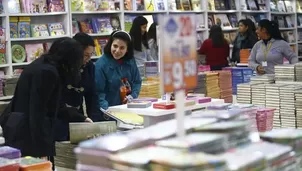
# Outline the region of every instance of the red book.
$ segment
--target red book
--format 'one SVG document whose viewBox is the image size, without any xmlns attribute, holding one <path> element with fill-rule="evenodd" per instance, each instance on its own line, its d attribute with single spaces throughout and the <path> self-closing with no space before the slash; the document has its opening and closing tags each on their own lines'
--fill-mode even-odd
<svg viewBox="0 0 302 171">
<path fill-rule="evenodd" d="M 174 109 L 175 107 L 175 103 L 173 102 L 168 103 L 166 102 L 162 102 L 158 103 L 153 103 L 153 108 L 156 109 Z"/>
</svg>

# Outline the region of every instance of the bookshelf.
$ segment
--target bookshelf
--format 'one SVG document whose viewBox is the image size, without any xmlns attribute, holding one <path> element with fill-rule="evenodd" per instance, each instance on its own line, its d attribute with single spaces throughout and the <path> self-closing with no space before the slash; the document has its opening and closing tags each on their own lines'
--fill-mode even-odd
<svg viewBox="0 0 302 171">
<path fill-rule="evenodd" d="M 188 13 L 195 14 L 197 19 L 196 21 L 197 25 L 196 32 L 198 33 L 197 38 L 199 40 L 199 44 L 209 36 L 209 32 L 210 26 L 208 21 L 210 16 L 221 16 L 225 15 L 228 17 L 231 15 L 236 17 L 238 22 L 240 19 L 259 16 L 262 18 L 273 19 L 280 16 L 290 18 L 294 26 L 289 28 L 283 27 L 279 28 L 283 32 L 293 31 L 295 40 L 289 43 L 295 47 L 296 54 L 298 54 L 299 44 L 301 47 L 301 52 L 299 55 L 302 58 L 302 10 L 295 9 L 300 6 L 298 2 L 302 0 L 288 0 L 292 5 L 293 11 L 289 12 L 283 11 L 271 11 L 270 5 L 272 1 L 267 0 L 263 0 L 263 6 L 267 7 L 264 9 L 253 9 L 247 8 L 246 0 L 230 0 L 225 3 L 231 3 L 232 8 L 224 9 L 210 8 L 209 4 L 215 4 L 213 0 L 208 1 L 202 0 L 191 0 L 193 5 L 196 4 L 200 4 L 201 8 L 192 8 L 192 10 L 187 11 L 177 10 L 176 5 L 170 0 L 141 0 L 140 2 L 144 1 L 148 6 L 152 6 L 156 10 L 152 11 L 145 8 L 139 11 L 133 9 L 137 8 L 135 1 L 125 0 L 115 0 L 113 9 L 100 11 L 95 11 L 75 10 L 74 4 L 79 2 L 82 0 L 63 0 L 65 5 L 65 11 L 61 12 L 39 13 L 14 13 L 12 14 L 8 12 L 8 0 L 3 0 L 4 13 L 0 14 L 0 18 L 2 19 L 2 25 L 5 29 L 6 52 L 6 64 L 0 64 L 0 70 L 4 70 L 6 75 L 13 75 L 15 69 L 22 68 L 31 62 L 12 63 L 11 47 L 16 44 L 24 45 L 28 43 L 42 43 L 51 42 L 56 39 L 67 36 L 71 37 L 75 34 L 73 31 L 73 20 L 82 21 L 92 18 L 118 16 L 120 23 L 120 28 L 127 31 L 129 28 L 129 22 L 131 25 L 131 17 L 139 15 L 152 16 L 150 15 L 156 16 L 162 14 L 177 14 Z M 62 22 L 66 34 L 58 36 L 39 37 L 21 38 L 10 38 L 10 17 L 30 17 L 31 21 L 31 24 L 36 24 L 58 22 Z M 238 28 L 233 26 L 223 28 L 223 32 L 230 37 L 236 35 Z M 110 32 L 106 33 L 90 33 L 91 36 L 96 39 L 108 38 Z M 126 5 L 130 2 L 132 9 L 125 9 Z M 301 17 L 301 24 L 296 23 L 300 15 Z M 94 59 L 98 58 L 97 54 L 93 58 Z M 165 6 L 164 10 L 160 5 Z M 298 34 L 301 34 L 300 40 Z M 232 50 L 232 45 L 229 46 Z M 244 66 L 245 64 L 239 64 Z"/>
</svg>

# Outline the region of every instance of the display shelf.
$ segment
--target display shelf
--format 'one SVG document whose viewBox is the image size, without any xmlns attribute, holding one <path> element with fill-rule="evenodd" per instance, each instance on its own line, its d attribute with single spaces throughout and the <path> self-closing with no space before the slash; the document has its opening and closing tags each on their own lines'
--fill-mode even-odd
<svg viewBox="0 0 302 171">
<path fill-rule="evenodd" d="M 23 13 L 13 14 L 9 14 L 7 15 L 11 17 L 16 16 L 20 16 L 18 17 L 23 16 L 28 16 L 30 17 L 43 16 L 41 17 L 46 16 L 51 16 L 62 15 L 66 15 L 69 13 L 65 12 L 51 12 L 47 13 Z"/>
<path fill-rule="evenodd" d="M 31 41 L 44 40 L 48 40 L 61 38 L 66 37 L 71 37 L 68 35 L 63 35 L 61 36 L 53 36 L 41 37 L 37 37 L 21 38 L 13 38 L 9 39 L 13 42 L 19 41 L 17 42 L 26 41 Z"/>
<path fill-rule="evenodd" d="M 24 66 L 30 64 L 32 62 L 25 62 L 21 63 L 12 63 L 12 66 Z"/>
<path fill-rule="evenodd" d="M 87 11 L 83 12 L 71 12 L 71 15 L 82 15 L 97 14 L 118 14 L 122 12 L 120 11 Z"/>
</svg>

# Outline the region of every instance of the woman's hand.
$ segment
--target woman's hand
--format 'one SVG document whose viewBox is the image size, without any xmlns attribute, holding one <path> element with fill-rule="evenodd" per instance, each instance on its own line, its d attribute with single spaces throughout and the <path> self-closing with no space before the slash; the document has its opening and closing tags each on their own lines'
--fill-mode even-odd
<svg viewBox="0 0 302 171">
<path fill-rule="evenodd" d="M 123 102 L 127 102 L 128 103 L 132 102 L 134 98 L 130 95 L 126 96 Z"/>
<path fill-rule="evenodd" d="M 87 117 L 85 120 L 85 122 L 92 123 L 94 122 L 89 118 Z"/>
<path fill-rule="evenodd" d="M 260 65 L 256 68 L 258 74 L 262 75 L 266 73 L 265 72 L 264 68 Z"/>
</svg>

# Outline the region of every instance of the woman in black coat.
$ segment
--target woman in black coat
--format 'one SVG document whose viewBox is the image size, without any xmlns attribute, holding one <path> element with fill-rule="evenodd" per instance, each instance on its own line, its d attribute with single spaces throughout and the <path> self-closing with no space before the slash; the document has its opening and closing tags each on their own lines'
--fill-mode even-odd
<svg viewBox="0 0 302 171">
<path fill-rule="evenodd" d="M 239 21 L 239 32 L 235 39 L 233 43 L 233 47 L 232 54 L 231 62 L 238 63 L 240 63 L 240 50 L 243 49 L 252 49 L 254 45 L 258 40 L 255 31 L 255 26 L 252 20 L 248 19 L 243 19 Z"/>
<path fill-rule="evenodd" d="M 6 145 L 20 149 L 23 156 L 44 157 L 55 156 L 54 126 L 57 115 L 57 111 L 59 107 L 62 85 L 66 82 L 70 82 L 77 83 L 80 79 L 80 71 L 83 61 L 83 51 L 80 44 L 76 40 L 69 38 L 63 38 L 55 41 L 48 52 L 28 65 L 23 71 L 18 80 L 13 99 L 8 107 L 0 117 L 0 123 L 3 129 L 4 138 L 6 139 Z M 68 116 L 63 115 L 67 120 Z"/>
<path fill-rule="evenodd" d="M 93 62 L 90 61 L 95 46 L 94 41 L 91 36 L 85 33 L 77 33 L 73 38 L 81 44 L 84 51 L 83 61 L 83 65 L 80 70 L 81 74 L 81 79 L 78 84 L 67 83 L 63 86 L 61 102 L 61 106 L 59 112 L 63 115 L 68 113 L 76 118 L 75 122 L 86 122 L 99 121 L 102 115 L 98 113 L 97 106 L 97 98 L 95 90 L 95 68 Z M 68 120 L 64 119 L 58 119 L 56 125 L 56 141 L 69 141 L 69 124 Z M 85 112 L 83 106 L 83 105 L 84 99 L 86 105 Z M 83 114 L 87 112 L 88 118 Z"/>
</svg>

